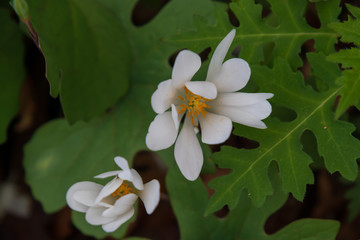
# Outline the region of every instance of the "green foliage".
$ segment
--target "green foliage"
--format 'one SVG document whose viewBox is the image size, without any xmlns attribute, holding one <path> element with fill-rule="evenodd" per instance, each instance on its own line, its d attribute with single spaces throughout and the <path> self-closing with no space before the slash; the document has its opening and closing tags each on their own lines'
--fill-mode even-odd
<svg viewBox="0 0 360 240">
<path fill-rule="evenodd" d="M 128 238 L 123 239 L 126 240 L 149 240 L 151 239 L 139 237 L 130 237 Z"/>
<path fill-rule="evenodd" d="M 317 3 L 318 14 L 321 21 L 321 29 L 316 29 L 309 26 L 303 16 L 305 10 L 307 6 L 307 1 L 299 0 L 286 0 L 282 1 L 274 0 L 268 0 L 271 6 L 272 14 L 266 18 L 262 19 L 262 6 L 256 3 L 252 0 L 234 0 L 230 5 L 230 9 L 233 11 L 240 23 L 240 26 L 235 28 L 237 33 L 233 42 L 233 46 L 241 46 L 240 57 L 247 60 L 251 65 L 255 63 L 272 63 L 275 57 L 280 56 L 287 60 L 294 70 L 302 64 L 299 54 L 303 43 L 314 38 L 316 50 L 326 53 L 334 52 L 334 45 L 337 35 L 327 27 L 327 24 L 336 20 L 337 15 L 340 11 L 337 0 L 332 0 Z M 230 30 L 234 28 L 229 22 L 229 18 L 226 12 L 220 9 L 216 11 L 216 23 L 207 23 L 206 20 L 199 18 L 195 19 L 197 24 L 197 32 L 181 33 L 168 40 L 170 43 L 175 44 L 180 47 L 185 47 L 199 52 L 209 46 L 214 50 L 217 45 Z M 275 26 L 268 24 L 270 18 L 279 24 Z M 263 55 L 267 50 L 267 56 Z"/>
<path fill-rule="evenodd" d="M 116 11 L 100 1 L 94 0 L 56 1 L 40 0 L 28 0 L 31 21 L 39 37 L 39 46 L 45 55 L 47 70 L 47 77 L 51 85 L 51 93 L 54 98 L 59 94 L 64 112 L 69 122 L 73 123 L 78 120 L 87 120 L 104 112 L 108 108 L 116 103 L 128 90 L 130 61 L 129 42 L 129 36 L 125 31 L 121 21 L 116 16 Z"/>
<path fill-rule="evenodd" d="M 270 239 L 277 240 L 297 239 L 306 240 L 314 240 L 312 239 L 327 240 L 336 239 L 337 232 L 340 226 L 338 222 L 330 220 L 308 219 L 302 219 L 292 223 L 279 231 L 275 234 L 270 237 Z"/>
<path fill-rule="evenodd" d="M 353 187 L 351 189 L 346 192 L 346 198 L 350 201 L 348 206 L 348 210 L 349 214 L 348 217 L 349 221 L 353 221 L 360 213 L 360 200 L 359 202 L 360 196 L 360 177 L 358 177 L 355 182 Z"/>
<path fill-rule="evenodd" d="M 283 122 L 273 118 L 266 121 L 268 129 L 264 130 L 253 129 L 236 124 L 234 134 L 242 136 L 259 142 L 260 147 L 253 150 L 236 149 L 229 147 L 223 147 L 221 152 L 213 154 L 214 161 L 222 168 L 229 168 L 233 171 L 226 176 L 215 179 L 208 185 L 216 190 L 209 203 L 207 210 L 208 214 L 220 208 L 227 203 L 232 210 L 237 204 L 239 199 L 239 192 L 246 188 L 253 202 L 258 206 L 263 204 L 267 195 L 271 195 L 273 191 L 267 176 L 267 169 L 270 162 L 275 160 L 278 164 L 284 192 L 291 192 L 296 199 L 303 200 L 307 184 L 313 183 L 313 175 L 309 165 L 312 159 L 303 151 L 300 139 L 305 130 L 309 130 L 316 136 L 319 154 L 324 158 L 325 166 L 332 173 L 338 170 L 346 179 L 355 180 L 357 173 L 356 159 L 360 157 L 360 142 L 350 134 L 356 129 L 352 124 L 334 119 L 332 111 L 334 101 L 341 88 L 332 82 L 339 75 L 339 71 L 334 64 L 326 63 L 323 55 L 317 54 L 309 54 L 308 56 L 314 70 L 313 74 L 328 84 L 329 88 L 324 92 L 316 92 L 309 86 L 305 85 L 300 72 L 293 73 L 284 60 L 277 60 L 273 69 L 261 66 L 253 68 L 252 74 L 252 80 L 256 82 L 260 88 L 260 92 L 271 92 L 276 93 L 271 103 L 293 109 L 297 114 L 297 118 L 290 122 Z M 328 71 L 323 75 L 323 70 Z"/>
<path fill-rule="evenodd" d="M 200 179 L 192 183 L 185 181 L 181 181 L 182 176 L 176 171 L 170 170 L 167 176 L 166 182 L 168 187 L 171 202 L 178 220 L 180 227 L 182 239 L 255 239 L 259 240 L 266 239 L 287 240 L 322 239 L 335 239 L 339 227 L 339 223 L 335 221 L 327 220 L 303 219 L 293 222 L 274 234 L 270 235 L 266 234 L 264 230 L 264 226 L 267 218 L 277 210 L 285 203 L 288 196 L 281 191 L 281 185 L 277 172 L 276 174 L 273 165 L 270 172 L 275 191 L 273 195 L 267 198 L 266 203 L 260 208 L 253 206 L 250 200 L 244 192 L 239 196 L 239 204 L 224 218 L 220 219 L 212 215 L 204 217 L 203 212 L 205 211 L 208 200 L 208 193 Z"/>
<path fill-rule="evenodd" d="M 25 76 L 23 59 L 24 55 L 23 36 L 16 23 L 11 19 L 9 10 L 7 9 L 0 8 L 1 35 L 0 42 L 0 108 L 1 112 L 0 123 L 0 144 L 6 140 L 6 133 L 8 125 L 18 110 L 19 106 L 19 94 L 20 88 Z"/>
<path fill-rule="evenodd" d="M 340 93 L 341 97 L 338 106 L 336 110 L 336 118 L 340 117 L 351 105 L 356 105 L 360 110 L 360 94 L 359 96 L 360 88 L 360 50 L 357 48 L 347 49 L 341 50 L 337 53 L 333 54 L 328 57 L 328 60 L 342 64 L 342 67 L 346 69 L 341 77 L 338 78 L 338 83 L 343 86 L 343 87 Z M 360 46 L 360 8 L 357 8 L 350 5 L 346 5 L 351 12 L 355 18 L 354 20 L 350 15 L 348 21 L 341 23 L 333 23 L 329 26 L 341 34 L 341 40 L 344 42 L 350 42 Z"/>
<path fill-rule="evenodd" d="M 358 19 L 359 21 L 360 15 L 360 8 L 355 7 L 350 5 L 346 5 L 348 9 L 355 18 L 354 19 L 350 16 L 348 16 L 349 20 L 342 23 L 331 23 L 330 26 L 332 28 L 341 34 L 341 40 L 344 42 L 351 42 L 357 44 L 355 45 L 360 45 L 360 25 Z"/>
<path fill-rule="evenodd" d="M 130 237 L 128 238 L 123 239 L 126 240 L 149 240 L 151 239 L 139 237 Z"/>
</svg>

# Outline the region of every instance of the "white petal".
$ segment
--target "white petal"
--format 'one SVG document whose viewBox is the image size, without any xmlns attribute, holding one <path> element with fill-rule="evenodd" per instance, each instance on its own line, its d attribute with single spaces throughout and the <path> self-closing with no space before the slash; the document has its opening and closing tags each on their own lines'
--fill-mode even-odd
<svg viewBox="0 0 360 240">
<path fill-rule="evenodd" d="M 236 30 L 234 28 L 220 43 L 215 50 L 210 63 L 207 75 L 206 81 L 211 81 L 211 82 L 216 78 L 219 73 L 221 69 L 222 64 L 230 46 L 234 38 Z"/>
<path fill-rule="evenodd" d="M 141 177 L 138 172 L 134 169 L 129 170 L 131 171 L 132 176 L 132 180 L 131 180 L 135 188 L 139 190 L 143 190 L 144 188 L 143 182 Z"/>
<path fill-rule="evenodd" d="M 122 184 L 123 180 L 116 177 L 113 180 L 106 184 L 100 192 L 96 200 L 97 203 L 104 199 L 106 197 L 113 193 L 118 187 Z"/>
<path fill-rule="evenodd" d="M 119 172 L 122 172 L 120 171 L 108 171 L 110 172 L 106 172 L 95 176 L 94 178 L 102 178 L 100 179 L 106 178 L 111 176 L 115 176 L 119 174 Z"/>
<path fill-rule="evenodd" d="M 257 128 L 266 128 L 266 125 L 260 120 L 267 118 L 271 114 L 272 108 L 270 104 L 266 99 L 273 97 L 273 93 L 220 93 L 218 98 L 213 101 L 209 103 L 211 111 L 229 117 L 233 121 L 245 125 Z"/>
<path fill-rule="evenodd" d="M 188 50 L 182 50 L 176 57 L 172 73 L 172 82 L 173 86 L 177 89 L 183 88 L 185 83 L 185 82 L 190 81 L 195 74 L 199 69 L 201 65 L 201 60 L 200 56 L 193 52 Z"/>
<path fill-rule="evenodd" d="M 211 80 L 216 86 L 219 92 L 234 92 L 239 90 L 243 88 L 247 83 L 250 77 L 251 73 L 250 67 L 246 61 L 242 59 L 238 58 L 232 58 L 223 64 L 219 73 L 216 77 Z"/>
<path fill-rule="evenodd" d="M 158 180 L 155 179 L 149 182 L 144 185 L 144 190 L 143 190 L 139 192 L 139 196 L 143 202 L 147 213 L 150 214 L 154 211 L 158 204 L 160 199 L 160 185 Z"/>
<path fill-rule="evenodd" d="M 178 112 L 179 112 L 181 108 L 179 106 L 175 106 L 173 103 L 171 106 L 171 110 L 172 116 L 176 130 L 178 131 L 180 123 L 181 120 L 184 114 L 185 113 L 178 114 Z"/>
<path fill-rule="evenodd" d="M 104 207 L 90 207 L 86 212 L 85 218 L 87 222 L 93 225 L 100 225 L 108 223 L 114 220 L 116 218 L 114 217 L 106 217 L 102 216 L 102 213 L 107 209 Z"/>
<path fill-rule="evenodd" d="M 165 112 L 171 105 L 176 97 L 176 90 L 173 86 L 172 84 L 172 80 L 168 80 L 161 82 L 158 86 L 157 90 L 154 93 L 151 98 L 151 104 L 154 111 L 159 114 Z"/>
<path fill-rule="evenodd" d="M 83 181 L 85 182 L 80 182 L 76 183 L 70 187 L 68 191 L 67 190 L 66 199 L 67 203 L 71 209 L 81 212 L 86 212 L 87 208 L 89 207 L 77 201 L 74 197 L 75 193 L 79 191 L 86 191 L 100 192 L 103 187 L 102 185 L 87 181 Z"/>
<path fill-rule="evenodd" d="M 118 177 L 123 180 L 127 180 L 133 183 L 135 187 L 139 190 L 142 190 L 143 188 L 143 184 L 141 176 L 138 173 L 135 169 L 129 169 L 131 170 L 121 171 L 119 172 Z"/>
<path fill-rule="evenodd" d="M 268 103 L 264 104 L 260 104 L 264 106 L 261 106 L 266 108 L 268 109 L 260 109 L 262 108 L 257 109 L 249 106 L 243 107 L 244 106 L 241 107 L 225 106 L 217 108 L 213 108 L 213 111 L 217 113 L 228 117 L 234 122 L 235 122 L 248 126 L 262 129 L 266 128 L 266 126 L 261 120 L 265 118 L 271 111 L 271 105 Z M 255 112 L 258 116 L 254 115 Z"/>
<path fill-rule="evenodd" d="M 146 144 L 148 148 L 154 151 L 165 149 L 169 147 L 175 142 L 177 135 L 177 130 L 174 123 L 171 112 L 166 112 L 156 116 L 152 123 L 150 125 L 146 138 Z"/>
<path fill-rule="evenodd" d="M 238 106 L 246 106 L 255 104 L 261 102 L 265 101 L 265 100 L 273 97 L 273 93 L 247 93 L 237 92 L 235 93 L 219 93 L 217 98 L 214 100 L 208 103 L 208 105 L 213 106 L 217 105 Z"/>
<path fill-rule="evenodd" d="M 119 228 L 122 224 L 129 220 L 134 214 L 134 210 L 132 207 L 129 211 L 118 217 L 118 218 L 111 222 L 106 224 L 102 225 L 103 230 L 106 232 L 112 232 Z"/>
<path fill-rule="evenodd" d="M 260 119 L 261 120 L 267 118 L 271 113 L 272 109 L 271 104 L 267 101 L 263 101 L 252 105 L 244 106 L 239 107 L 239 110 L 245 112 L 246 112 Z"/>
<path fill-rule="evenodd" d="M 102 200 L 103 201 L 98 202 L 96 206 L 100 206 L 103 207 L 108 208 L 112 207 L 116 199 L 114 197 L 110 196 L 107 197 Z"/>
<path fill-rule="evenodd" d="M 138 197 L 136 194 L 127 194 L 127 195 L 120 197 L 111 208 L 106 209 L 102 214 L 102 216 L 107 217 L 116 217 L 125 213 L 129 211 L 133 206 Z"/>
<path fill-rule="evenodd" d="M 95 205 L 95 201 L 97 197 L 100 190 L 95 191 L 87 190 L 81 190 L 76 192 L 75 192 L 74 196 L 73 194 L 75 200 L 84 205 L 90 207 Z"/>
<path fill-rule="evenodd" d="M 119 178 L 123 180 L 133 181 L 131 180 L 133 179 L 132 176 L 131 170 L 127 170 L 125 171 L 120 171 L 118 175 Z"/>
<path fill-rule="evenodd" d="M 198 81 L 193 81 L 191 82 L 186 82 L 185 85 L 191 92 L 202 97 L 209 99 L 215 99 L 217 95 L 217 90 L 216 85 L 210 82 Z"/>
<path fill-rule="evenodd" d="M 128 162 L 125 158 L 118 156 L 114 158 L 115 163 L 123 170 L 129 170 L 129 167 Z"/>
<path fill-rule="evenodd" d="M 196 179 L 199 175 L 203 164 L 203 155 L 201 147 L 197 138 L 195 134 L 194 129 L 191 122 L 191 120 L 188 116 L 185 121 L 182 129 L 175 144 L 175 149 L 174 153 L 175 155 L 175 159 L 182 173 L 187 179 L 192 181 Z"/>
<path fill-rule="evenodd" d="M 232 122 L 229 118 L 224 116 L 211 113 L 208 112 L 205 117 L 201 116 L 199 118 L 201 129 L 202 142 L 206 143 L 207 144 L 217 144 L 222 143 L 228 139 L 231 133 L 232 129 Z"/>
</svg>

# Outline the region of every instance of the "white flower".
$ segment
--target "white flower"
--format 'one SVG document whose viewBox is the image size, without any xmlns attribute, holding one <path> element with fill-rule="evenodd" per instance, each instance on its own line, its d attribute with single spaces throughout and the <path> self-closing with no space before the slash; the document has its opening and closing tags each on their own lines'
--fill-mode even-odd
<svg viewBox="0 0 360 240">
<path fill-rule="evenodd" d="M 79 182 L 71 186 L 67 192 L 66 200 L 71 209 L 86 213 L 85 217 L 87 222 L 93 225 L 101 225 L 105 232 L 113 232 L 134 215 L 134 204 L 138 197 L 143 201 L 147 213 L 151 214 L 159 203 L 160 191 L 160 183 L 155 179 L 145 184 L 136 170 L 130 169 L 126 160 L 121 157 L 115 157 L 115 163 L 123 170 L 107 172 L 94 177 L 97 178 L 106 178 L 112 176 L 116 177 L 104 186 L 89 181 Z"/>
<path fill-rule="evenodd" d="M 245 93 L 235 92 L 241 89 L 247 84 L 251 73 L 249 65 L 245 60 L 238 58 L 233 58 L 223 63 L 225 57 L 235 35 L 235 30 L 232 30 L 221 42 L 216 49 L 211 60 L 208 71 L 206 81 L 190 81 L 200 67 L 201 59 L 196 53 L 186 50 L 181 51 L 176 58 L 172 73 L 172 78 L 159 84 L 151 99 L 152 108 L 158 114 L 150 125 L 146 139 L 146 143 L 149 149 L 156 151 L 168 148 L 175 142 L 175 159 L 183 175 L 189 180 L 194 180 L 199 176 L 203 163 L 203 153 L 194 130 L 200 125 L 202 143 L 211 144 L 219 144 L 228 139 L 232 130 L 232 121 L 241 124 L 257 128 L 267 128 L 261 120 L 269 116 L 272 110 L 270 104 L 266 99 L 273 97 L 273 93 Z M 178 134 L 180 122 L 185 114 L 185 120 L 179 135 Z"/>
</svg>

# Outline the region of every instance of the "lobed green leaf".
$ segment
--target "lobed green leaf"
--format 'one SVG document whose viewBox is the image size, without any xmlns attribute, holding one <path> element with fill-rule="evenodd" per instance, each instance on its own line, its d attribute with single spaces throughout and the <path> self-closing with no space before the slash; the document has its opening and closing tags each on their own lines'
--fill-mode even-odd
<svg viewBox="0 0 360 240">
<path fill-rule="evenodd" d="M 340 93 L 341 97 L 338 106 L 336 110 L 336 118 L 339 118 L 350 106 L 355 105 L 360 109 L 360 98 L 359 94 L 360 88 L 360 50 L 357 48 L 353 48 L 349 49 L 341 50 L 339 52 L 331 55 L 327 58 L 329 61 L 341 63 L 343 68 L 348 68 L 343 71 L 343 75 L 339 77 L 337 81 L 340 85 L 344 86 Z M 350 15 L 348 21 L 341 23 L 333 23 L 328 25 L 336 31 L 341 34 L 341 40 L 345 42 L 351 42 L 357 45 L 360 45 L 360 8 L 357 8 L 350 5 L 346 5 L 352 13 L 356 19 L 352 19 Z"/>
<path fill-rule="evenodd" d="M 209 23 L 202 19 L 196 18 L 197 30 L 190 32 L 182 32 L 166 41 L 181 47 L 185 47 L 196 51 L 200 51 L 207 47 L 211 47 L 214 50 L 217 45 L 230 30 L 234 28 L 238 31 L 233 42 L 233 46 L 240 46 L 241 50 L 239 56 L 251 64 L 260 63 L 264 63 L 272 65 L 274 59 L 279 56 L 287 60 L 293 69 L 297 69 L 302 63 L 301 59 L 299 55 L 302 46 L 306 41 L 311 39 L 315 40 L 315 48 L 327 54 L 334 51 L 334 44 L 337 38 L 337 34 L 327 27 L 327 24 L 336 20 L 337 15 L 340 11 L 337 0 L 332 0 L 317 3 L 318 9 L 318 14 L 321 21 L 321 26 L 318 30 L 308 25 L 304 17 L 304 13 L 307 6 L 307 1 L 299 0 L 269 0 L 271 7 L 272 14 L 265 18 L 262 18 L 262 6 L 256 3 L 252 0 L 233 0 L 230 7 L 240 23 L 240 27 L 235 27 L 231 24 L 227 13 L 219 9 L 215 13 L 216 19 L 216 23 Z M 232 54 L 229 50 L 228 57 Z M 269 21 L 275 22 L 270 24 Z"/>
<path fill-rule="evenodd" d="M 239 204 L 223 218 L 218 218 L 213 215 L 205 216 L 201 213 L 205 211 L 208 200 L 207 196 L 208 194 L 201 180 L 197 180 L 193 183 L 181 181 L 181 174 L 171 169 L 168 174 L 166 179 L 170 200 L 178 220 L 180 227 L 181 239 L 242 239 L 246 240 L 255 239 L 259 240 L 274 239 L 279 239 L 294 240 L 307 239 L 312 240 L 335 239 L 337 233 L 339 228 L 339 223 L 331 220 L 307 219 L 303 219 L 293 222 L 279 231 L 271 235 L 265 233 L 264 228 L 265 223 L 268 217 L 281 207 L 287 199 L 287 195 L 282 192 L 281 185 L 278 174 L 272 165 L 270 172 L 270 178 L 275 189 L 273 195 L 268 197 L 264 205 L 259 208 L 255 207 L 245 193 L 240 194 L 239 199 Z"/>
<path fill-rule="evenodd" d="M 309 165 L 313 160 L 304 152 L 300 141 L 301 137 L 306 130 L 310 130 L 315 136 L 317 141 L 319 154 L 324 160 L 326 168 L 332 173 L 338 171 L 341 175 L 350 180 L 354 180 L 358 174 L 356 159 L 360 157 L 360 142 L 350 134 L 356 129 L 352 124 L 334 119 L 332 110 L 335 98 L 341 90 L 341 86 L 337 86 L 333 83 L 340 71 L 333 64 L 325 62 L 325 56 L 318 54 L 309 54 L 308 58 L 314 70 L 313 75 L 322 80 L 328 85 L 328 90 L 323 92 L 316 92 L 309 86 L 305 85 L 300 72 L 294 73 L 284 60 L 276 60 L 273 70 L 263 66 L 257 66 L 253 68 L 252 80 L 260 86 L 260 92 L 275 92 L 274 98 L 270 100 L 272 104 L 286 107 L 295 111 L 297 116 L 293 121 L 283 122 L 275 118 L 271 118 L 265 121 L 268 128 L 264 130 L 260 129 L 254 129 L 236 124 L 234 134 L 258 141 L 261 147 L 251 150 L 237 149 L 230 147 L 223 147 L 221 151 L 213 155 L 214 161 L 222 168 L 231 168 L 231 173 L 225 176 L 217 178 L 210 182 L 209 186 L 216 190 L 209 202 L 206 213 L 208 214 L 217 210 L 227 204 L 231 210 L 239 203 L 239 192 L 246 188 L 255 205 L 259 206 L 263 204 L 267 195 L 271 195 L 273 191 L 267 176 L 267 170 L 270 163 L 275 160 L 278 164 L 284 192 L 291 192 L 295 198 L 301 201 L 304 196 L 307 184 L 313 183 L 313 175 Z M 319 75 L 324 70 L 328 70 L 326 75 Z"/>
<path fill-rule="evenodd" d="M 354 18 L 350 16 L 348 16 L 348 20 L 344 22 L 340 23 L 333 23 L 329 24 L 329 27 L 341 34 L 341 40 L 344 42 L 351 42 L 357 45 L 360 45 L 360 26 L 359 22 L 360 14 L 360 8 L 346 4 L 348 5 L 346 5 L 349 11 L 353 14 Z"/>
</svg>

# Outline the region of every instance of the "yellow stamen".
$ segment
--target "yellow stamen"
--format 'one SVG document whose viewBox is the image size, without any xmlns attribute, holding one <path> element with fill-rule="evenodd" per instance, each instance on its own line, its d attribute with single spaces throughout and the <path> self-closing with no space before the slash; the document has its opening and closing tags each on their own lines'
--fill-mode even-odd
<svg viewBox="0 0 360 240">
<path fill-rule="evenodd" d="M 123 196 L 128 194 L 133 193 L 137 194 L 138 192 L 138 190 L 134 187 L 132 183 L 126 180 L 125 179 L 122 183 L 111 195 L 117 199 L 118 199 Z"/>
<path fill-rule="evenodd" d="M 204 102 L 206 102 L 210 101 L 210 100 L 195 94 L 185 87 L 184 87 L 186 98 L 185 100 L 183 97 L 179 96 L 177 97 L 185 103 L 180 105 L 181 109 L 179 111 L 178 109 L 178 114 L 185 113 L 183 112 L 187 111 L 186 117 L 191 117 L 193 125 L 194 125 L 194 117 L 198 118 L 199 117 L 199 113 L 204 117 L 205 117 L 207 112 L 205 110 L 206 108 L 210 108 L 211 107 Z"/>
</svg>

